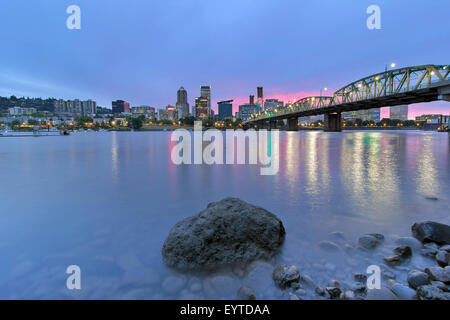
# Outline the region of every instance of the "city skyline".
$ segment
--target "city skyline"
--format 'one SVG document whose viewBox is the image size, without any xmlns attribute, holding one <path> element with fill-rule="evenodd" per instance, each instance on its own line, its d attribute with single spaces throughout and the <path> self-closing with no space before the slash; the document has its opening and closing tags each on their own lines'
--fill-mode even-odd
<svg viewBox="0 0 450 320">
<path fill-rule="evenodd" d="M 211 107 L 217 111 L 217 101 L 234 99 L 233 112 L 238 110 L 239 105 L 247 102 L 249 94 L 257 96 L 256 87 L 264 86 L 264 98 L 274 98 L 287 102 L 307 96 L 318 95 L 325 86 L 330 93 L 349 83 L 369 74 L 380 72 L 393 61 L 399 67 L 432 63 L 445 63 L 450 44 L 441 40 L 446 37 L 446 2 L 439 0 L 429 4 L 417 1 L 397 2 L 379 1 L 382 12 L 382 30 L 368 30 L 366 25 L 368 1 L 346 4 L 346 11 L 338 10 L 340 6 L 331 0 L 298 2 L 280 4 L 274 1 L 262 1 L 257 4 L 232 1 L 224 3 L 211 3 L 206 1 L 163 3 L 150 3 L 139 1 L 131 8 L 124 3 L 104 4 L 85 1 L 77 1 L 82 11 L 82 30 L 68 30 L 65 25 L 67 3 L 56 4 L 48 0 L 32 3 L 21 0 L 2 4 L 0 17 L 5 25 L 14 26 L 14 35 L 6 28 L 0 28 L 0 36 L 14 49 L 1 51 L 0 96 L 11 96 L 53 97 L 59 99 L 96 100 L 99 106 L 111 108 L 111 101 L 124 99 L 132 106 L 151 105 L 159 109 L 176 102 L 176 90 L 182 85 L 190 95 L 189 104 L 193 107 L 200 85 L 206 84 L 212 87 Z M 426 104 L 411 105 L 409 118 L 428 113 L 448 113 L 448 105 L 444 101 Z M 182 17 L 188 17 L 185 23 L 171 23 Z M 389 109 L 381 109 L 381 117 L 387 117 Z M 209 43 L 205 50 L 197 50 L 205 41 Z M 279 24 L 267 24 L 268 19 L 283 22 Z M 439 43 L 439 46 L 430 50 L 430 43 Z M 346 34 L 347 43 L 342 41 L 341 34 Z M 29 20 L 30 16 L 47 18 Z M 35 47 L 53 50 L 30 50 Z M 418 25 L 414 22 L 420 18 L 422 23 Z M 119 15 L 121 23 L 116 22 Z"/>
</svg>

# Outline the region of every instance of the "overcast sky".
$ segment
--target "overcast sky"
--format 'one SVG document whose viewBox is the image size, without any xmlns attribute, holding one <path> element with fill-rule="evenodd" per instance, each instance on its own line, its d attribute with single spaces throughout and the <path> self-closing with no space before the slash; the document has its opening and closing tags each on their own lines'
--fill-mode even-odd
<svg viewBox="0 0 450 320">
<path fill-rule="evenodd" d="M 190 105 L 200 93 L 200 85 L 212 85 L 213 107 L 218 100 L 235 99 L 238 103 L 247 100 L 248 94 L 256 94 L 256 86 L 264 86 L 265 96 L 291 100 L 318 93 L 321 87 L 328 87 L 330 92 L 363 77 L 384 70 L 386 64 L 396 62 L 398 67 L 427 64 L 450 64 L 450 29 L 448 15 L 450 5 L 448 0 L 370 0 L 139 0 L 115 1 L 87 0 L 2 0 L 0 4 L 0 96 L 17 96 L 93 99 L 100 105 L 110 108 L 112 99 L 128 100 L 133 105 L 150 105 L 158 108 L 175 103 L 177 89 L 183 85 L 187 90 Z M 450 106 L 448 102 L 436 102 L 411 107 L 410 117 L 420 113 L 442 112 L 449 114 Z M 81 8 L 81 30 L 67 30 L 66 25 L 66 8 L 73 3 Z M 374 3 L 381 7 L 381 30 L 370 30 L 366 27 L 367 7 Z"/>
</svg>

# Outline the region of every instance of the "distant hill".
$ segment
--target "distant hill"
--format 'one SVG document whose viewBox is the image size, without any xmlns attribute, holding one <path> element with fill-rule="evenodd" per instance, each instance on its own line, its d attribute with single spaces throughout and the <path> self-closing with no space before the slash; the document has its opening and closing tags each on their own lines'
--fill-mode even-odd
<svg viewBox="0 0 450 320">
<path fill-rule="evenodd" d="M 37 109 L 37 111 L 45 111 L 54 112 L 54 101 L 57 99 L 51 98 L 46 99 L 38 98 L 29 98 L 12 96 L 10 97 L 0 97 L 0 112 L 6 113 L 8 110 L 8 108 L 15 107 L 21 107 L 28 108 L 32 107 Z"/>
</svg>

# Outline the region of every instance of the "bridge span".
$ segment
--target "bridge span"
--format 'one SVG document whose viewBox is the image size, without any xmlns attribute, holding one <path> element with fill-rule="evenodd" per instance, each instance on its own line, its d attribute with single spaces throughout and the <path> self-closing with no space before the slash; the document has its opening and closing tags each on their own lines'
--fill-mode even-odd
<svg viewBox="0 0 450 320">
<path fill-rule="evenodd" d="M 450 101 L 450 65 L 422 65 L 391 70 L 369 76 L 349 84 L 338 90 L 331 96 L 315 96 L 302 98 L 294 103 L 270 112 L 263 112 L 253 115 L 243 123 L 246 128 L 261 128 L 274 129 L 278 120 L 287 120 L 289 130 L 298 130 L 298 118 L 315 115 L 324 115 L 324 125 L 326 131 L 341 131 L 341 113 L 345 112 L 392 106 L 441 100 Z"/>
</svg>

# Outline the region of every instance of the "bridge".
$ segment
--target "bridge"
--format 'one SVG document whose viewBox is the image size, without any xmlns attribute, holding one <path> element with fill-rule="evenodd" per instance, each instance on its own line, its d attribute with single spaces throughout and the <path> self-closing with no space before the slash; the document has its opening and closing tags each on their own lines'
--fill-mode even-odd
<svg viewBox="0 0 450 320">
<path fill-rule="evenodd" d="M 331 96 L 318 96 L 306 97 L 284 107 L 271 111 L 265 111 L 252 115 L 242 124 L 247 128 L 253 127 L 261 129 L 274 129 L 278 120 L 287 120 L 289 130 L 298 130 L 298 118 L 307 116 L 324 115 L 324 123 L 325 131 L 341 131 L 341 112 L 364 110 L 376 108 L 441 100 L 450 101 L 450 65 L 423 65 L 390 70 L 369 76 L 349 84 L 338 90 Z"/>
</svg>

